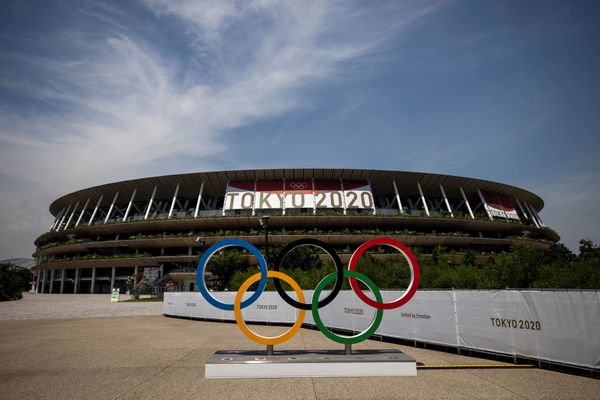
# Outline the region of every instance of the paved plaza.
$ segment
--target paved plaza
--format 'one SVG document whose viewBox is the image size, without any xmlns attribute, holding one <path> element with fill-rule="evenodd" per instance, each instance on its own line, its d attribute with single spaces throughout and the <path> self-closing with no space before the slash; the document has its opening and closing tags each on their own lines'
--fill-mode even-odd
<svg viewBox="0 0 600 400">
<path fill-rule="evenodd" d="M 128 303 L 110 304 L 109 295 L 27 295 L 23 301 L 0 303 L 0 398 L 5 399 L 189 399 L 251 398 L 262 399 L 453 399 L 472 398 L 515 399 L 587 399 L 600 398 L 600 380 L 537 369 L 467 370 L 418 370 L 418 377 L 264 379 L 204 380 L 204 361 L 218 349 L 261 349 L 258 345 L 248 341 L 234 324 L 196 321 L 161 317 L 161 303 Z M 486 360 L 368 340 L 355 348 L 395 348 L 405 352 L 422 364 L 491 363 Z M 297 335 L 277 349 L 332 349 L 338 347 L 316 330 L 302 329 Z M 284 327 L 253 327 L 262 334 L 278 334 Z"/>
<path fill-rule="evenodd" d="M 24 293 L 24 298 L 18 301 L 4 302 L 0 303 L 0 320 L 60 319 L 139 316 L 150 315 L 162 315 L 162 302 L 129 302 L 111 303 L 111 294 L 36 294 Z M 131 296 L 121 295 L 121 300 L 127 300 Z"/>
</svg>

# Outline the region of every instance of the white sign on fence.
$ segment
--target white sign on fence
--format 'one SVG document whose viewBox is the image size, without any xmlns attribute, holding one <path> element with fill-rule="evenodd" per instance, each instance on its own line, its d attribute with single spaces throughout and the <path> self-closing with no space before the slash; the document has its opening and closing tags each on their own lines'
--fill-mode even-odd
<svg viewBox="0 0 600 400">
<path fill-rule="evenodd" d="M 383 321 L 376 333 L 384 336 L 527 357 L 585 367 L 600 369 L 600 292 L 596 291 L 452 291 L 418 291 L 407 305 L 397 309 L 384 311 Z M 364 303 L 351 291 L 341 291 L 334 301 L 320 310 L 321 319 L 327 326 L 357 331 L 363 331 L 370 323 L 376 311 Z M 220 320 L 235 320 L 233 312 L 219 310 L 206 302 L 199 292 L 174 293 L 166 291 L 163 306 L 163 313 L 167 315 Z M 296 319 L 297 311 L 284 302 L 276 292 L 264 292 L 255 303 L 243 311 L 246 322 L 284 322 L 293 323 Z M 214 296 L 219 300 L 228 303 L 233 303 L 235 292 L 214 292 Z M 383 291 L 384 301 L 391 301 L 399 296 L 401 292 Z M 311 311 L 306 311 L 305 323 L 314 325 Z M 304 291 L 306 299 L 312 299 L 312 291 Z"/>
</svg>

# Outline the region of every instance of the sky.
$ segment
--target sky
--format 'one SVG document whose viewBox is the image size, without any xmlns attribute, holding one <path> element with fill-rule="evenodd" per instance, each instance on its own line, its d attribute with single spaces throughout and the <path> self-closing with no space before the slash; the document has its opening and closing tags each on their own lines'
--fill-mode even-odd
<svg viewBox="0 0 600 400">
<path fill-rule="evenodd" d="M 34 239 L 49 229 L 52 219 L 47 207 L 54 199 L 78 189 L 131 178 L 202 171 L 254 168 L 355 168 L 418 171 L 474 177 L 522 187 L 541 196 L 546 204 L 540 215 L 546 225 L 557 231 L 565 244 L 575 252 L 582 237 L 600 243 L 600 4 L 596 1 L 325 1 L 237 1 L 155 0 L 101 1 L 3 0 L 0 7 L 0 259 L 32 256 Z"/>
</svg>

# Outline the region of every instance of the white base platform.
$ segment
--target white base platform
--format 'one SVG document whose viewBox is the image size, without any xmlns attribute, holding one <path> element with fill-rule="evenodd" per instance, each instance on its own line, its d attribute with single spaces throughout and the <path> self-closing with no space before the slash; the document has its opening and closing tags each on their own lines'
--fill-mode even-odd
<svg viewBox="0 0 600 400">
<path fill-rule="evenodd" d="M 354 350 L 352 355 L 346 355 L 343 350 L 289 351 L 275 351 L 273 355 L 267 356 L 265 351 L 250 351 L 246 350 L 232 351 L 217 351 L 205 362 L 205 378 L 281 378 L 304 377 L 363 377 L 386 376 L 417 376 L 416 360 L 397 350 Z"/>
</svg>

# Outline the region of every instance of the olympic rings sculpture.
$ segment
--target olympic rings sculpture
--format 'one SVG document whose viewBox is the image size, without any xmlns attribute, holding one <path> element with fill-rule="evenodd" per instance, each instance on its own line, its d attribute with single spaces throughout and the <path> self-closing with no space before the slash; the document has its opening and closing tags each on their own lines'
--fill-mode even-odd
<svg viewBox="0 0 600 400">
<path fill-rule="evenodd" d="M 407 303 L 415 294 L 419 284 L 420 270 L 416 258 L 409 248 L 402 243 L 389 238 L 370 239 L 357 248 L 350 258 L 348 269 L 344 269 L 339 257 L 331 247 L 321 241 L 313 239 L 301 239 L 287 245 L 277 256 L 273 270 L 269 271 L 264 257 L 256 247 L 245 241 L 237 239 L 227 239 L 214 244 L 206 250 L 199 261 L 196 273 L 197 286 L 201 294 L 212 306 L 225 311 L 233 311 L 238 327 L 248 338 L 260 344 L 269 345 L 279 344 L 293 337 L 303 324 L 306 310 L 311 310 L 314 321 L 320 331 L 331 340 L 344 344 L 355 344 L 367 339 L 378 329 L 383 317 L 383 310 L 395 309 Z M 213 297 L 206 285 L 204 274 L 207 264 L 213 255 L 226 247 L 240 247 L 245 249 L 256 257 L 260 272 L 249 277 L 239 288 L 233 304 L 224 303 Z M 369 248 L 382 245 L 389 246 L 399 251 L 407 261 L 411 272 L 411 278 L 408 288 L 399 298 L 390 302 L 384 302 L 381 294 L 375 283 L 366 276 L 356 271 L 359 259 Z M 262 294 L 265 289 L 268 278 L 275 278 L 274 285 L 281 298 L 289 305 L 299 310 L 296 321 L 291 328 L 279 336 L 267 337 L 255 333 L 248 328 L 243 318 L 241 310 L 253 304 Z M 350 287 L 362 301 L 376 309 L 375 317 L 367 329 L 353 336 L 340 336 L 333 333 L 322 321 L 319 314 L 319 309 L 331 303 L 339 293 L 345 278 L 349 279 Z M 292 277 L 279 271 L 287 254 L 301 246 L 315 246 L 326 252 L 333 261 L 336 271 L 326 276 L 317 284 L 310 302 L 306 303 L 302 289 Z M 283 288 L 280 281 L 288 283 L 296 294 L 298 301 L 291 298 Z M 258 287 L 250 297 L 242 301 L 243 296 L 249 287 L 258 280 Z M 335 279 L 334 287 L 326 297 L 319 301 L 320 293 Z M 359 286 L 358 281 L 363 282 L 375 296 L 375 301 L 367 296 Z"/>
</svg>

